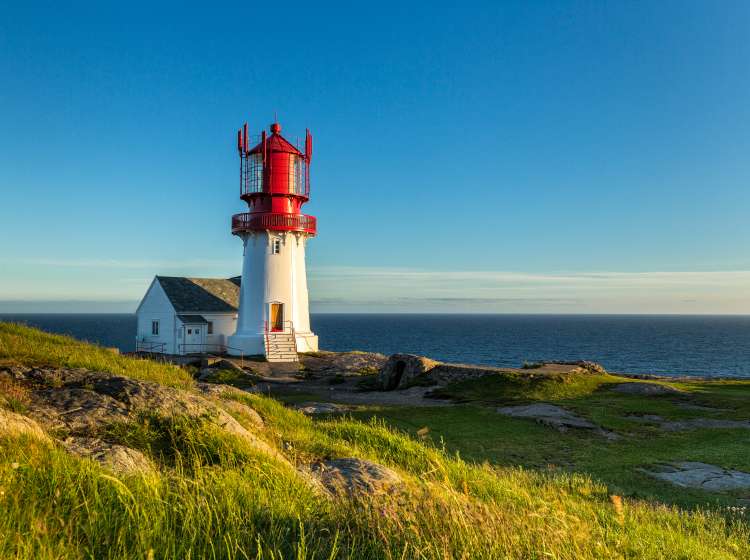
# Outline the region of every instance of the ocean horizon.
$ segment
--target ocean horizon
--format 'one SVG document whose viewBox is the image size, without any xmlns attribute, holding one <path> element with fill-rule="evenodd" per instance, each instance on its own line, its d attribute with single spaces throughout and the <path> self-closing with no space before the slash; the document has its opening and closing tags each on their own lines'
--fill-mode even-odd
<svg viewBox="0 0 750 560">
<path fill-rule="evenodd" d="M 312 329 L 319 335 L 321 349 L 335 351 L 359 350 L 385 353 L 413 353 L 448 362 L 513 367 L 540 360 L 589 360 L 601 363 L 608 371 L 676 376 L 731 377 L 750 377 L 750 315 L 604 315 L 413 313 L 312 313 L 311 317 Z M 21 322 L 49 332 L 64 334 L 127 352 L 134 350 L 136 315 L 129 313 L 0 313 L 0 321 Z"/>
</svg>

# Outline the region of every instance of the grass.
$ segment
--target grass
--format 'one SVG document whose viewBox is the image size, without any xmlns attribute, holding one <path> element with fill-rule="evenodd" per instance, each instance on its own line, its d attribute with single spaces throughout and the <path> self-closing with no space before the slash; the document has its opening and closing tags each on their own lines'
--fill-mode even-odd
<svg viewBox="0 0 750 560">
<path fill-rule="evenodd" d="M 42 366 L 80 368 L 103 371 L 180 388 L 189 388 L 194 386 L 193 378 L 187 371 L 177 366 L 150 360 L 138 359 L 120 355 L 106 348 L 79 341 L 71 337 L 51 334 L 19 324 L 0 322 L 0 364 L 8 365 L 19 364 L 30 366 Z"/>
<path fill-rule="evenodd" d="M 509 370 L 495 373 L 480 380 L 475 379 L 458 382 L 436 389 L 433 393 L 436 397 L 447 398 L 463 402 L 479 402 L 487 404 L 504 403 L 515 401 L 552 401 L 589 395 L 602 385 L 624 381 L 614 376 L 605 374 L 577 373 L 572 374 L 558 373 L 536 373 L 533 368 L 522 372 Z"/>
<path fill-rule="evenodd" d="M 256 385 L 257 376 L 235 369 L 217 369 L 211 373 L 210 377 L 202 381 L 210 383 L 230 385 L 242 389 L 246 389 Z"/>
<path fill-rule="evenodd" d="M 683 394 L 648 397 L 618 393 L 611 390 L 612 385 L 634 380 L 610 375 L 579 374 L 567 377 L 511 375 L 504 374 L 453 384 L 439 390 L 441 396 L 454 399 L 465 404 L 449 407 L 379 407 L 353 413 L 353 417 L 366 421 L 375 417 L 415 436 L 420 429 L 426 428 L 430 439 L 470 460 L 499 465 L 584 473 L 606 484 L 611 493 L 635 498 L 669 503 L 689 508 L 734 506 L 737 499 L 750 499 L 750 491 L 719 494 L 680 488 L 652 479 L 642 469 L 657 468 L 660 463 L 679 461 L 698 461 L 719 465 L 726 468 L 750 471 L 750 429 L 699 429 L 677 432 L 664 431 L 655 423 L 638 423 L 627 417 L 634 415 L 657 415 L 666 420 L 684 420 L 692 418 L 750 419 L 750 381 L 731 381 L 659 382 L 681 389 Z M 587 430 L 573 430 L 563 433 L 529 420 L 502 416 L 495 411 L 495 407 L 542 401 L 562 406 L 621 436 L 617 441 L 611 441 Z M 707 407 L 703 409 L 688 408 L 684 405 Z"/>
<path fill-rule="evenodd" d="M 494 441 L 496 461 L 482 460 L 483 450 L 467 448 L 467 454 L 453 452 L 461 433 L 475 444 L 484 436 L 469 430 L 490 429 L 489 409 L 468 404 L 449 409 L 455 416 L 441 418 L 439 409 L 412 410 L 411 422 L 441 425 L 448 436 L 442 444 L 435 429 L 418 437 L 395 427 L 396 417 L 360 420 L 350 417 L 313 420 L 266 396 L 228 392 L 225 397 L 250 406 L 261 415 L 266 426 L 255 433 L 279 452 L 279 456 L 262 453 L 247 442 L 220 429 L 209 417 L 188 418 L 143 414 L 125 423 L 110 425 L 99 437 L 140 449 L 150 457 L 156 470 L 142 475 L 115 475 L 92 461 L 70 456 L 60 446 L 22 436 L 0 435 L 0 557 L 22 559 L 96 558 L 327 559 L 393 559 L 514 558 L 519 559 L 680 558 L 725 559 L 750 557 L 750 529 L 744 517 L 712 509 L 686 510 L 641 499 L 613 497 L 611 488 L 587 474 L 544 465 L 544 452 L 539 452 L 539 467 L 523 468 L 503 459 L 502 444 Z M 403 492 L 363 497 L 326 498 L 299 470 L 313 462 L 334 457 L 367 458 L 395 469 L 405 480 Z M 407 423 L 408 409 L 387 409 L 384 414 L 401 414 Z M 518 425 L 510 424 L 504 434 L 509 436 Z M 450 433 L 448 420 L 458 422 Z M 25 358 L 10 356 L 17 364 Z"/>
<path fill-rule="evenodd" d="M 740 558 L 750 553 L 746 524 L 709 512 L 692 512 L 630 500 L 615 508 L 605 486 L 581 475 L 473 465 L 376 422 L 364 423 L 345 419 L 314 422 L 266 397 L 250 396 L 240 399 L 255 406 L 285 446 L 290 462 L 340 455 L 369 457 L 399 470 L 408 480 L 408 491 L 400 496 L 329 500 L 314 491 L 289 464 L 244 448 L 239 440 L 207 431 L 200 422 L 151 424 L 144 442 L 163 441 L 159 452 L 150 451 L 160 470 L 147 476 L 116 477 L 87 460 L 73 458 L 57 448 L 24 438 L 0 438 L 4 460 L 0 463 L 0 556 L 22 558 L 459 558 Z M 131 432 L 124 440 L 136 445 Z"/>
</svg>

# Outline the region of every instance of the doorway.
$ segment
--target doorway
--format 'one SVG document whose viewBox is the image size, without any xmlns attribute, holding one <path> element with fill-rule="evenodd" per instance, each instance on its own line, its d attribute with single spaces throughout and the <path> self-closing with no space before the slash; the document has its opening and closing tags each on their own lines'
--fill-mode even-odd
<svg viewBox="0 0 750 560">
<path fill-rule="evenodd" d="M 203 325 L 186 325 L 184 328 L 185 332 L 184 339 L 184 353 L 197 353 L 202 351 L 203 347 L 205 331 Z"/>
<path fill-rule="evenodd" d="M 283 303 L 270 303 L 270 330 L 273 332 L 279 332 L 283 331 L 283 325 L 284 321 L 283 312 Z"/>
</svg>

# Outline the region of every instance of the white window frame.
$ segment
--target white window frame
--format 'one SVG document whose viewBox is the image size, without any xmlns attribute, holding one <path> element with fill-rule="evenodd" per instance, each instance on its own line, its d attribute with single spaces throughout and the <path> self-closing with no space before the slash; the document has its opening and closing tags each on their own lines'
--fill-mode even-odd
<svg viewBox="0 0 750 560">
<path fill-rule="evenodd" d="M 277 238 L 274 238 L 272 242 L 271 251 L 272 254 L 277 255 L 275 254 L 280 254 L 281 250 L 281 239 Z"/>
<path fill-rule="evenodd" d="M 159 336 L 160 330 L 160 321 L 157 319 L 152 319 L 151 324 L 151 335 L 154 336 Z"/>
<path fill-rule="evenodd" d="M 208 321 L 207 324 L 207 335 L 212 335 L 214 330 L 213 328 L 214 326 L 213 321 Z"/>
</svg>

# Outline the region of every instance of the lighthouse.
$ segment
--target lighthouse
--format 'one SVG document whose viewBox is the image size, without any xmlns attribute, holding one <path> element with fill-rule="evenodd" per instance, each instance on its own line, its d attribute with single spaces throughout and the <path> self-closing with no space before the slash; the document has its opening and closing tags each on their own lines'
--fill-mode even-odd
<svg viewBox="0 0 750 560">
<path fill-rule="evenodd" d="M 308 129 L 305 135 L 304 146 L 294 145 L 282 136 L 280 123 L 276 122 L 270 126 L 270 135 L 263 131 L 256 142 L 249 142 L 247 123 L 237 132 L 237 147 L 240 158 L 240 198 L 247 203 L 249 211 L 232 216 L 232 233 L 242 239 L 244 251 L 236 332 L 227 340 L 228 352 L 233 355 L 264 354 L 269 361 L 297 361 L 297 352 L 318 350 L 318 338 L 310 329 L 305 253 L 307 241 L 316 234 L 316 218 L 301 212 L 302 207 L 309 199 L 312 138 Z"/>
</svg>

